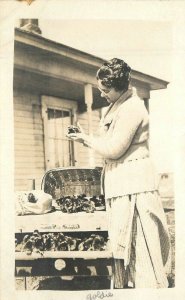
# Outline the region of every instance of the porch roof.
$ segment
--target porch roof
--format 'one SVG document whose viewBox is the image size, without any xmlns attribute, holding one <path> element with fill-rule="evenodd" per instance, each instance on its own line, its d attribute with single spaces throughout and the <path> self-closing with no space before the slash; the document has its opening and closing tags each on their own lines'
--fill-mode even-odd
<svg viewBox="0 0 185 300">
<path fill-rule="evenodd" d="M 40 53 L 44 53 L 49 55 L 49 56 L 58 60 L 62 60 L 64 59 L 70 63 L 80 66 L 82 68 L 92 69 L 95 75 L 96 70 L 100 67 L 105 60 L 99 57 L 93 55 L 71 47 L 48 39 L 38 34 L 31 33 L 19 28 L 15 28 L 15 47 L 22 47 L 27 50 L 31 48 L 33 52 L 35 48 Z M 141 85 L 147 86 L 149 90 L 154 90 L 165 89 L 169 82 L 147 74 L 134 70 L 132 70 L 132 78 L 133 82 L 137 82 Z M 93 86 L 96 86 L 95 81 Z"/>
</svg>

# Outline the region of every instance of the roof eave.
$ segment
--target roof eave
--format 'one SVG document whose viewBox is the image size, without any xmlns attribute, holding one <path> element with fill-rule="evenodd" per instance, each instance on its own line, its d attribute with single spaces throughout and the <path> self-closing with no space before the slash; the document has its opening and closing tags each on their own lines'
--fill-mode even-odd
<svg viewBox="0 0 185 300">
<path fill-rule="evenodd" d="M 15 41 L 21 43 L 25 44 L 29 46 L 36 47 L 44 51 L 48 51 L 70 59 L 78 61 L 84 64 L 91 65 L 91 67 L 98 68 L 102 65 L 105 59 L 99 57 L 77 49 L 71 47 L 46 38 L 38 34 L 28 32 L 19 28 L 15 28 Z M 169 83 L 169 82 L 141 72 L 132 69 L 132 75 L 133 79 L 138 80 L 146 85 L 148 85 L 151 90 L 165 89 Z"/>
</svg>

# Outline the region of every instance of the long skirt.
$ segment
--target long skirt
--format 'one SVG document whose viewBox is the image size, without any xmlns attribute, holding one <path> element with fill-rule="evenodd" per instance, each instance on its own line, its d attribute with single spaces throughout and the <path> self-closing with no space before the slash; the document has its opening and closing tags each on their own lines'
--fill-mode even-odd
<svg viewBox="0 0 185 300">
<path fill-rule="evenodd" d="M 170 241 L 167 226 L 166 219 L 160 198 L 157 191 L 153 191 L 112 198 L 107 200 L 107 208 L 109 223 L 109 234 L 110 244 L 114 260 L 114 276 L 115 288 L 133 287 L 136 288 L 167 288 L 168 284 L 167 275 L 170 270 Z"/>
</svg>

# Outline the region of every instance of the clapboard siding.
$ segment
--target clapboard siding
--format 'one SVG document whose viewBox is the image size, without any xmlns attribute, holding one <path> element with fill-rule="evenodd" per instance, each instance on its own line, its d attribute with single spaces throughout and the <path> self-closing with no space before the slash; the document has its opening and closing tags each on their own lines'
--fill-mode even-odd
<svg viewBox="0 0 185 300">
<path fill-rule="evenodd" d="M 26 122 L 24 126 L 24 128 L 22 128 L 22 126 L 23 118 L 22 120 L 16 119 L 14 119 L 16 123 L 17 132 L 19 128 L 21 130 L 29 129 L 33 129 L 33 128 L 37 130 L 43 130 L 43 124 L 41 123 L 34 123 L 33 125 L 33 121 L 31 119 L 30 121 L 32 121 L 32 122 Z"/>
<path fill-rule="evenodd" d="M 34 182 L 37 189 L 41 189 L 42 174 L 39 178 L 39 175 L 37 175 L 37 180 L 36 178 L 35 182 L 33 181 L 34 177 L 29 176 L 26 180 L 21 178 L 19 179 L 20 178 L 15 179 L 16 192 L 17 191 L 24 191 L 33 189 L 33 186 Z"/>
<path fill-rule="evenodd" d="M 41 135 L 42 137 L 43 133 L 43 129 L 42 127 L 38 128 L 33 128 L 33 127 L 31 128 L 27 127 L 29 128 L 21 127 L 17 126 L 16 129 L 16 134 L 29 135 L 33 136 L 34 135 Z"/>
<path fill-rule="evenodd" d="M 14 116 L 17 117 L 21 117 L 28 118 L 32 119 L 32 123 L 33 121 L 33 119 L 38 119 L 40 118 L 40 113 L 37 112 L 33 113 L 33 111 L 28 111 L 24 110 L 26 111 L 22 110 L 18 110 L 16 111 L 15 109 L 15 113 Z"/>
<path fill-rule="evenodd" d="M 15 124 L 19 125 L 25 122 L 25 117 L 23 113 L 23 116 L 18 116 L 18 117 L 14 115 L 14 118 Z M 26 119 L 26 124 L 29 124 L 27 123 L 31 124 L 30 126 L 32 125 L 33 127 L 33 118 L 31 117 L 29 118 L 28 116 Z M 38 124 L 42 125 L 42 120 L 40 119 L 34 119 L 34 127 L 37 123 Z"/>
<path fill-rule="evenodd" d="M 36 133 L 34 135 L 34 129 L 32 132 L 28 131 L 26 131 L 23 133 L 19 132 L 15 132 L 15 137 L 18 141 L 19 139 L 22 140 L 27 139 L 35 141 L 43 141 L 43 136 L 42 131 L 40 134 Z"/>
<path fill-rule="evenodd" d="M 26 149 L 22 150 L 24 151 L 17 149 L 16 150 L 16 155 L 17 159 L 19 157 L 23 158 L 21 157 L 32 156 L 34 155 L 36 157 L 42 157 L 43 155 L 43 151 L 39 151 L 37 150 L 36 152 L 29 148 L 29 149 L 24 150 Z"/>
<path fill-rule="evenodd" d="M 32 178 L 33 179 L 37 179 L 38 176 L 39 178 L 43 176 L 43 170 L 42 166 L 40 169 L 38 166 L 37 170 L 34 169 L 36 168 L 31 165 L 28 165 L 27 167 L 23 169 L 22 167 L 16 167 L 15 173 L 16 177 L 15 179 L 20 179 L 18 180 L 22 179 L 23 180 Z M 27 185 L 27 182 L 26 183 Z"/>
<path fill-rule="evenodd" d="M 28 134 L 29 135 L 24 134 L 20 135 L 22 134 L 15 134 L 15 138 L 20 145 L 22 145 L 26 144 L 36 146 L 34 145 L 39 145 L 40 143 L 41 141 L 42 143 L 43 137 L 41 138 L 40 136 L 36 135 L 35 135 L 34 139 L 32 135 Z"/>
<path fill-rule="evenodd" d="M 41 113 L 41 106 L 40 99 L 39 95 L 33 95 L 28 93 L 22 92 L 20 90 L 15 92 L 14 103 L 14 126 L 15 148 L 15 190 L 25 190 L 30 189 L 32 185 L 32 181 L 35 180 L 36 188 L 40 188 L 40 183 L 45 171 L 43 137 L 43 127 Z"/>
<path fill-rule="evenodd" d="M 21 144 L 16 144 L 14 147 L 14 148 L 16 152 L 16 154 L 21 151 L 28 152 L 31 150 L 36 154 L 41 151 L 43 155 L 43 146 L 41 145 L 35 145 L 34 149 L 33 151 L 31 146 L 30 148 L 30 144 L 24 144 L 24 150 Z"/>
<path fill-rule="evenodd" d="M 41 160 L 42 156 L 35 156 L 34 153 L 30 153 L 30 155 L 28 155 L 16 156 L 16 160 L 15 164 L 18 164 L 16 165 L 21 166 L 21 164 L 25 164 L 25 162 L 28 167 L 28 164 L 32 164 L 33 163 L 33 159 L 34 159 L 34 163 L 39 164 L 41 164 L 42 167 L 42 162 Z"/>
<path fill-rule="evenodd" d="M 26 103 L 15 103 L 14 105 L 14 109 L 18 111 L 20 110 L 22 111 L 33 112 L 33 108 L 34 110 L 34 112 L 40 113 L 40 105 L 34 104 L 32 102 L 32 105 L 30 105 Z"/>
</svg>

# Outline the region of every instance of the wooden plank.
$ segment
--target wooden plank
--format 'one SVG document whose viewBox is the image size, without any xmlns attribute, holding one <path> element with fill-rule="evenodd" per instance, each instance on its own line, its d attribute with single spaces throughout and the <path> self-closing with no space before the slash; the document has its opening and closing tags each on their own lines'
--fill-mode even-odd
<svg viewBox="0 0 185 300">
<path fill-rule="evenodd" d="M 38 135 L 38 136 L 27 135 L 15 134 L 14 137 L 15 139 L 15 143 L 21 145 L 25 145 L 23 144 L 28 145 L 28 144 L 31 145 L 38 145 L 43 143 L 43 136 Z"/>
<path fill-rule="evenodd" d="M 44 157 L 42 156 L 27 155 L 25 156 L 16 156 L 16 160 L 15 163 L 16 165 L 20 164 L 20 165 L 26 162 L 27 164 L 31 163 L 35 165 L 39 163 L 44 163 Z"/>
<path fill-rule="evenodd" d="M 89 158 L 89 151 L 85 152 L 84 150 L 84 152 L 80 151 L 78 154 L 79 159 L 80 158 L 84 158 L 83 157 L 87 159 Z"/>
<path fill-rule="evenodd" d="M 88 166 L 89 162 L 89 158 L 86 154 L 86 156 L 79 156 L 77 160 L 79 162 L 80 162 L 86 166 Z"/>
<path fill-rule="evenodd" d="M 41 114 L 37 112 L 29 111 L 19 111 L 15 110 L 14 112 L 14 116 L 17 117 L 32 118 L 37 119 L 41 118 Z"/>
<path fill-rule="evenodd" d="M 23 179 L 17 180 L 15 182 L 15 191 L 23 191 L 32 190 L 33 188 L 33 180 L 35 180 L 35 182 L 39 182 L 39 189 L 41 189 L 41 182 L 40 184 L 41 179 L 39 178 L 29 178 L 22 180 Z"/>
<path fill-rule="evenodd" d="M 29 93 L 21 92 L 23 91 L 17 93 L 14 93 L 14 104 L 20 104 L 25 105 L 32 104 L 36 104 L 36 105 L 40 104 L 41 100 L 40 102 L 40 95 L 32 94 L 28 92 Z"/>
<path fill-rule="evenodd" d="M 31 186 L 31 182 L 34 178 L 35 180 L 35 181 L 38 185 L 39 183 L 39 188 L 41 188 L 41 184 L 43 176 L 43 173 L 41 174 L 38 175 L 38 174 L 34 177 L 30 177 L 30 174 L 28 178 L 24 177 L 25 178 L 19 178 L 15 179 L 15 182 L 16 186 L 20 186 L 21 188 L 21 189 L 18 190 L 22 190 L 22 187 L 24 185 L 25 185 L 27 189 L 29 184 L 29 189 Z"/>
<path fill-rule="evenodd" d="M 33 175 L 41 174 L 44 170 L 44 159 L 42 158 L 38 158 L 38 160 L 32 160 L 32 158 L 26 161 L 26 159 L 22 157 L 21 156 L 17 162 L 16 160 L 14 165 L 15 169 L 15 174 L 21 174 L 22 171 L 23 175 L 22 179 L 24 179 L 25 174 L 35 174 Z M 16 178 L 17 180 L 17 177 Z"/>
<path fill-rule="evenodd" d="M 76 166 L 77 165 L 79 167 L 88 167 L 89 165 L 89 160 L 85 160 L 79 159 L 78 158 Z"/>
<path fill-rule="evenodd" d="M 41 253 L 43 254 L 37 253 L 33 253 L 30 255 L 29 255 L 24 252 L 16 252 L 15 255 L 15 259 L 18 260 L 33 260 L 41 258 L 82 258 L 86 260 L 93 259 L 98 259 L 103 258 L 107 259 L 108 258 L 112 258 L 112 255 L 110 251 L 45 251 Z"/>
<path fill-rule="evenodd" d="M 41 129 L 32 128 L 28 128 L 18 127 L 20 128 L 15 127 L 15 134 L 27 135 L 31 136 L 29 135 L 43 135 L 43 130 Z"/>
<path fill-rule="evenodd" d="M 28 170 L 29 166 L 33 166 L 36 168 L 34 169 L 39 168 L 40 168 L 44 166 L 44 160 L 42 161 L 38 160 L 40 161 L 28 160 L 27 163 L 25 159 L 25 161 L 17 161 L 16 159 L 15 164 L 15 168 L 27 168 Z"/>
<path fill-rule="evenodd" d="M 89 151 L 84 151 L 86 150 L 82 151 L 82 150 L 78 152 L 78 157 L 75 158 L 84 158 L 82 157 L 87 158 L 89 157 Z"/>
<path fill-rule="evenodd" d="M 14 105 L 14 109 L 17 111 L 27 111 L 35 113 L 35 112 L 40 113 L 41 111 L 41 105 L 37 104 L 36 106 L 36 104 L 28 103 L 21 104 L 19 103 L 15 103 Z"/>
<path fill-rule="evenodd" d="M 35 189 L 40 190 L 41 190 L 41 178 L 28 178 L 21 182 L 17 181 L 15 183 L 15 191 L 28 191 L 33 190 L 32 179 L 36 180 L 35 181 Z"/>
<path fill-rule="evenodd" d="M 19 184 L 22 188 L 22 185 L 28 185 L 28 181 L 29 179 L 24 179 L 26 178 L 22 179 L 15 179 L 15 183 L 18 187 Z M 30 180 L 31 180 L 32 179 L 30 179 Z"/>
<path fill-rule="evenodd" d="M 29 191 L 33 190 L 33 188 L 31 180 L 30 181 L 26 180 L 28 181 L 25 180 L 23 183 L 19 184 L 16 184 L 15 182 L 15 191 Z M 35 189 L 40 190 L 41 188 L 40 184 L 38 185 L 39 184 L 35 184 Z"/>
<path fill-rule="evenodd" d="M 19 177 L 19 179 L 24 179 L 26 175 L 34 177 L 36 177 L 36 176 L 44 173 L 44 162 L 35 162 L 37 163 L 29 162 L 28 163 L 22 162 L 24 163 L 19 162 L 17 163 L 15 163 L 15 175 L 22 175 L 22 177 Z M 18 177 L 16 176 L 16 179 L 18 179 Z"/>
<path fill-rule="evenodd" d="M 21 141 L 21 143 L 27 142 L 24 140 L 28 140 L 27 139 L 33 142 L 35 141 L 35 138 L 33 134 L 31 135 L 27 134 L 29 135 L 25 134 L 23 134 L 15 132 L 14 136 L 15 140 L 15 142 Z"/>
<path fill-rule="evenodd" d="M 35 162 L 40 162 L 44 163 L 44 155 L 36 156 L 37 155 L 32 155 L 28 153 L 27 155 L 17 155 L 15 152 L 15 162 L 17 166 L 18 164 L 21 168 L 21 163 L 26 162 L 32 162 L 33 166 L 35 166 Z M 20 166 L 19 164 L 20 162 Z"/>
<path fill-rule="evenodd" d="M 33 121 L 33 117 L 32 116 L 28 117 L 27 115 L 26 120 L 24 116 L 25 115 L 17 116 L 15 114 L 14 119 L 14 123 L 16 124 L 20 122 L 22 124 L 28 123 L 37 124 L 41 124 L 42 126 L 42 120 L 41 118 L 35 119 Z"/>
<path fill-rule="evenodd" d="M 39 166 L 32 165 L 34 164 L 32 163 L 33 164 L 28 164 L 26 167 L 19 163 L 15 169 L 15 173 L 20 174 L 21 174 L 21 171 L 24 175 L 27 174 L 32 174 L 36 176 L 37 174 L 41 174 L 44 172 L 44 168 L 43 165 Z M 22 178 L 24 178 L 23 176 Z"/>
<path fill-rule="evenodd" d="M 35 215 L 16 216 L 15 218 L 16 232 L 18 233 L 23 232 L 32 233 L 36 227 L 41 233 L 48 232 L 65 232 L 66 234 L 69 232 L 87 232 L 87 236 L 91 231 L 97 231 L 97 234 L 102 231 L 107 231 L 107 216 L 106 211 L 96 211 L 93 213 L 80 212 L 73 214 L 64 213 L 59 210 L 54 211 L 49 214 Z M 89 221 L 87 222 L 84 221 Z"/>
<path fill-rule="evenodd" d="M 35 168 L 34 169 L 32 165 L 29 166 L 25 169 L 23 166 L 19 167 L 19 166 L 15 168 L 15 175 L 17 180 L 20 179 L 24 179 L 22 178 L 29 179 L 33 178 L 42 177 L 44 175 L 45 171 L 44 166 L 39 167 Z"/>
<path fill-rule="evenodd" d="M 26 149 L 22 150 L 23 149 L 19 150 L 16 150 L 15 148 L 15 155 L 17 158 L 20 157 L 28 157 L 28 156 L 36 158 L 38 157 L 43 158 L 44 154 L 44 151 L 35 151 L 35 149 L 30 149 L 24 150 Z"/>
<path fill-rule="evenodd" d="M 18 121 L 14 123 L 14 128 L 17 129 L 22 129 L 24 126 L 24 129 L 43 130 L 43 125 L 40 123 L 27 122 L 27 119 L 25 123 L 22 121 Z"/>
<path fill-rule="evenodd" d="M 17 103 L 24 105 L 25 104 L 30 104 L 30 95 L 29 93 L 25 94 L 21 93 L 22 94 L 16 95 L 18 96 L 14 95 L 14 104 L 18 104 Z"/>
<path fill-rule="evenodd" d="M 77 154 L 79 155 L 75 158 L 77 159 L 84 160 L 88 161 L 89 157 L 89 156 L 88 152 L 83 152 L 85 153 L 81 152 Z"/>
<path fill-rule="evenodd" d="M 19 185 L 18 186 L 15 182 L 15 191 L 27 191 L 28 189 L 28 184 L 24 183 L 22 183 Z"/>
<path fill-rule="evenodd" d="M 23 144 L 25 145 L 20 144 L 15 141 L 14 148 L 14 150 L 18 152 L 21 151 L 30 152 L 28 151 L 41 152 L 45 153 L 44 152 L 44 151 L 42 143 L 41 143 L 38 145 L 34 145 L 34 148 L 30 147 L 30 145 L 28 144 Z"/>
<path fill-rule="evenodd" d="M 32 182 L 34 181 L 32 181 L 34 178 L 35 182 L 35 189 L 41 190 L 39 189 L 41 189 L 41 185 L 42 177 L 32 177 L 24 179 L 24 181 L 23 181 L 20 179 L 19 179 L 14 182 L 15 186 L 15 191 L 25 191 L 32 190 L 33 188 Z"/>
</svg>

